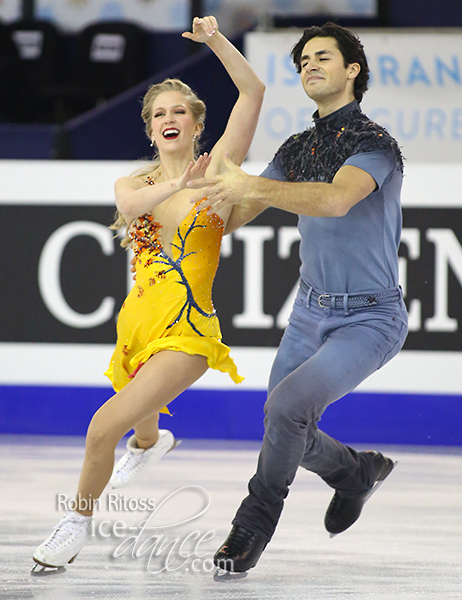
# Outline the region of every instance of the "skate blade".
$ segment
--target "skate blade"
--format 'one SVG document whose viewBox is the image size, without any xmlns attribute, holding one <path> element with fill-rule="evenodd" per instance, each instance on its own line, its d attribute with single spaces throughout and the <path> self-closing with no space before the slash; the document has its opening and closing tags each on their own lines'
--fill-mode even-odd
<svg viewBox="0 0 462 600">
<path fill-rule="evenodd" d="M 385 481 L 393 471 L 398 464 L 399 461 L 393 461 L 393 466 L 391 470 L 386 477 L 382 480 L 378 480 L 374 485 L 370 491 L 365 497 L 365 499 L 363 505 L 364 507 L 364 505 Z M 337 534 L 335 533 L 331 533 L 329 534 L 329 538 L 331 539 L 344 532 L 341 532 Z"/>
<path fill-rule="evenodd" d="M 56 575 L 65 572 L 66 570 L 64 566 L 58 567 L 54 567 L 46 565 L 36 562 L 30 572 L 31 576 L 39 577 Z"/>
<path fill-rule="evenodd" d="M 213 577 L 214 581 L 220 582 L 236 580 L 241 579 L 247 577 L 248 573 L 246 572 L 232 572 L 224 570 L 218 567 L 215 572 Z"/>
<path fill-rule="evenodd" d="M 175 438 L 174 437 L 174 442 L 170 449 L 166 452 L 168 453 L 175 449 L 177 447 L 182 443 L 182 439 L 178 440 Z"/>
<path fill-rule="evenodd" d="M 38 575 L 53 574 L 64 571 L 66 565 L 62 566 L 55 566 L 44 563 L 33 557 L 35 564 L 31 571 L 31 574 Z M 69 560 L 67 564 L 73 563 L 79 553 L 78 553 Z M 37 566 L 42 568 L 38 571 L 36 571 Z M 50 571 L 46 571 L 47 568 Z"/>
</svg>

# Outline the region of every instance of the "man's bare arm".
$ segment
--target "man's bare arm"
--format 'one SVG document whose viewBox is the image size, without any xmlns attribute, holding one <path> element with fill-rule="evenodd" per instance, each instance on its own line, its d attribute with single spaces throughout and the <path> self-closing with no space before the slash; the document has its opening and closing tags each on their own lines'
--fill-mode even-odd
<svg viewBox="0 0 462 600">
<path fill-rule="evenodd" d="M 217 210 L 232 205 L 236 205 L 249 202 L 250 207 L 255 203 L 259 203 L 297 214 L 318 217 L 340 217 L 346 215 L 351 208 L 375 190 L 377 186 L 375 181 L 371 175 L 359 168 L 348 165 L 341 167 L 331 183 L 317 182 L 283 182 L 249 175 L 226 158 L 228 171 L 222 175 L 209 179 L 199 179 L 195 182 L 188 183 L 188 187 L 208 187 L 207 194 L 207 203 Z"/>
</svg>

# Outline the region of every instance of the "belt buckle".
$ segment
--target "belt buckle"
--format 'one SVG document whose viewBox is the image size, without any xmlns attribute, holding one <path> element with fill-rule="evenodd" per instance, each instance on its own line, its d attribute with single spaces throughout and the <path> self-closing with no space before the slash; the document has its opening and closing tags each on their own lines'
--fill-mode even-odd
<svg viewBox="0 0 462 600">
<path fill-rule="evenodd" d="M 323 306 L 321 298 L 326 298 L 330 300 L 331 297 L 330 294 L 322 294 L 318 296 L 318 305 L 323 308 L 329 308 L 330 306 L 331 305 L 325 306 L 324 305 Z"/>
</svg>

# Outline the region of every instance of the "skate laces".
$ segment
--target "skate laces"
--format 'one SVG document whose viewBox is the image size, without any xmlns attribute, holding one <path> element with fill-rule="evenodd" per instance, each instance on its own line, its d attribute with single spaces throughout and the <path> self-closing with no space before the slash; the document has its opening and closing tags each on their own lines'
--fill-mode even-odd
<svg viewBox="0 0 462 600">
<path fill-rule="evenodd" d="M 232 555 L 237 555 L 243 553 L 247 548 L 250 541 L 251 543 L 256 536 L 255 533 L 247 530 L 244 528 L 240 527 L 235 529 L 229 537 L 224 546 L 223 551 Z"/>
<path fill-rule="evenodd" d="M 344 505 L 348 500 L 344 498 L 341 496 L 336 492 L 333 497 L 332 502 L 329 508 L 329 516 L 335 516 L 340 512 L 342 511 Z"/>
<path fill-rule="evenodd" d="M 89 519 L 78 520 L 74 515 L 68 514 L 63 517 L 54 528 L 54 530 L 50 537 L 44 544 L 44 546 L 53 551 L 58 550 L 76 539 L 82 532 L 87 530 Z"/>
<path fill-rule="evenodd" d="M 122 479 L 126 479 L 131 473 L 135 472 L 139 469 L 146 459 L 146 453 L 138 454 L 134 454 L 128 450 L 116 472 L 117 476 Z"/>
</svg>

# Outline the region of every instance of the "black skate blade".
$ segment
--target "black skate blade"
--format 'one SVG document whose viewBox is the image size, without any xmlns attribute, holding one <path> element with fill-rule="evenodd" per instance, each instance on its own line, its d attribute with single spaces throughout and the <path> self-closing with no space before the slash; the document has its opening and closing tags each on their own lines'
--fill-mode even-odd
<svg viewBox="0 0 462 600">
<path fill-rule="evenodd" d="M 218 582 L 231 581 L 241 579 L 246 577 L 248 573 L 246 572 L 234 572 L 226 571 L 218 567 L 214 574 L 213 579 Z"/>
<path fill-rule="evenodd" d="M 391 470 L 386 477 L 382 480 L 378 480 L 374 485 L 368 494 L 365 496 L 364 505 L 385 481 L 393 471 L 397 465 L 398 465 L 399 461 L 393 461 L 393 466 Z M 331 539 L 341 534 L 331 533 L 330 532 L 329 537 Z M 340 532 L 343 533 L 345 532 Z"/>
</svg>

